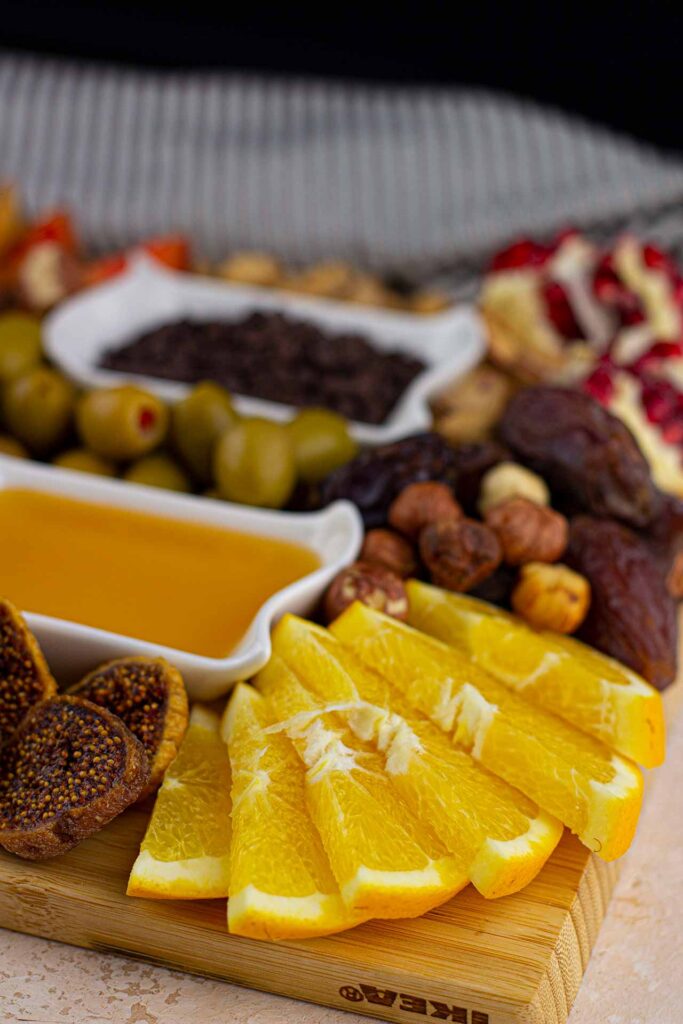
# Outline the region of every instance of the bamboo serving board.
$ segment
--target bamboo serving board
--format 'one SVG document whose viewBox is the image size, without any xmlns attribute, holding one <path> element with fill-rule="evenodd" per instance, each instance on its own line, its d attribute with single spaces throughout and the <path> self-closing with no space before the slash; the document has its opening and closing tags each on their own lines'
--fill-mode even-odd
<svg viewBox="0 0 683 1024">
<path fill-rule="evenodd" d="M 250 987 L 392 1021 L 418 1023 L 420 1019 L 465 1024 L 565 1024 L 585 970 L 617 877 L 618 865 L 602 862 L 566 832 L 540 875 L 518 895 L 487 902 L 470 886 L 448 903 L 417 920 L 375 921 L 324 939 L 275 944 L 232 936 L 226 932 L 226 901 L 150 901 L 125 897 L 127 878 L 147 823 L 148 811 L 134 808 L 65 856 L 41 863 L 26 862 L 0 851 L 0 927 L 109 953 L 122 954 L 169 968 L 222 979 Z M 679 682 L 664 694 L 669 722 L 683 704 L 683 683 Z"/>
<path fill-rule="evenodd" d="M 421 1018 L 469 1024 L 564 1024 L 577 992 L 616 877 L 616 866 L 603 863 L 567 834 L 540 876 L 519 895 L 487 902 L 470 887 L 442 907 L 417 920 L 373 922 L 329 938 L 277 944 L 245 939 L 226 933 L 226 901 L 150 901 L 125 897 L 126 880 L 146 824 L 147 813 L 133 809 L 69 854 L 49 862 L 31 863 L 0 853 L 0 926 L 105 952 L 122 953 L 155 964 L 232 981 L 239 984 L 394 1021 L 416 1022 Z"/>
</svg>

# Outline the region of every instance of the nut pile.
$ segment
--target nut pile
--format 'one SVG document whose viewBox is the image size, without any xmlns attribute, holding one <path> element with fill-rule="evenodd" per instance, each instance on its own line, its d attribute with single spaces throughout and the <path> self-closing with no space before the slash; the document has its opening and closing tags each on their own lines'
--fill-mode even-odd
<svg viewBox="0 0 683 1024">
<path fill-rule="evenodd" d="M 330 622 L 356 599 L 403 620 L 407 616 L 408 604 L 403 579 L 419 571 L 441 588 L 463 593 L 472 592 L 487 596 L 482 587 L 499 575 L 514 609 L 534 627 L 572 634 L 584 620 L 590 604 L 590 586 L 586 578 L 560 562 L 569 541 L 568 519 L 549 506 L 549 490 L 540 476 L 509 460 L 490 468 L 481 479 L 479 498 L 480 519 L 466 514 L 447 483 L 433 480 L 408 483 L 396 496 L 387 510 L 387 526 L 368 530 L 358 561 L 337 575 L 325 597 L 324 614 Z"/>
</svg>

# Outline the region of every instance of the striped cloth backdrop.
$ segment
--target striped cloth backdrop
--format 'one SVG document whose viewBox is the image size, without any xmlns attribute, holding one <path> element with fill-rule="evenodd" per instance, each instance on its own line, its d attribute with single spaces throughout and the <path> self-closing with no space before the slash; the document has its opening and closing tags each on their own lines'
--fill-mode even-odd
<svg viewBox="0 0 683 1024">
<path fill-rule="evenodd" d="M 73 207 L 84 240 L 99 250 L 121 246 L 144 236 L 176 229 L 191 234 L 200 255 L 213 259 L 241 247 L 263 247 L 296 263 L 328 257 L 350 258 L 372 269 L 399 272 L 423 280 L 447 273 L 449 280 L 466 286 L 487 252 L 522 231 L 545 233 L 572 222 L 609 232 L 629 223 L 683 252 L 683 161 L 556 111 L 477 90 L 368 86 L 234 74 L 142 72 L 6 53 L 0 56 L 0 178 L 17 181 L 32 212 L 60 203 Z"/>
</svg>

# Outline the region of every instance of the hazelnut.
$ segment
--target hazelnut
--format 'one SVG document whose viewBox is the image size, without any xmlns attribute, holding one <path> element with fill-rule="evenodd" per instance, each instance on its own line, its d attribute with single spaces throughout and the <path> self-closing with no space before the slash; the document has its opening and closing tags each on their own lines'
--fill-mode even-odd
<svg viewBox="0 0 683 1024">
<path fill-rule="evenodd" d="M 388 514 L 388 522 L 398 531 L 415 541 L 424 527 L 433 522 L 460 519 L 464 513 L 447 485 L 436 481 L 427 481 L 410 484 L 402 490 L 389 507 Z"/>
<path fill-rule="evenodd" d="M 371 530 L 366 534 L 359 558 L 362 562 L 378 563 L 395 572 L 398 576 L 405 578 L 413 574 L 417 566 L 415 552 L 412 545 L 403 537 L 391 530 L 378 528 Z"/>
<path fill-rule="evenodd" d="M 500 543 L 495 533 L 485 524 L 466 518 L 429 523 L 420 533 L 419 542 L 420 555 L 431 575 L 432 583 L 456 592 L 465 592 L 476 586 L 492 574 L 501 562 L 502 554 Z"/>
<path fill-rule="evenodd" d="M 276 286 L 282 278 L 282 271 L 279 263 L 271 254 L 255 251 L 242 251 L 237 252 L 222 263 L 218 268 L 218 275 L 224 279 L 249 285 L 262 286 Z"/>
<path fill-rule="evenodd" d="M 330 585 L 324 597 L 323 610 L 326 621 L 331 622 L 349 606 L 358 600 L 370 607 L 383 612 L 398 619 L 406 620 L 408 612 L 408 598 L 403 582 L 397 574 L 381 564 L 357 561 L 340 571 Z"/>
<path fill-rule="evenodd" d="M 535 473 L 516 463 L 507 461 L 500 463 L 487 472 L 482 480 L 479 501 L 479 510 L 483 516 L 487 511 L 513 497 L 522 497 L 538 505 L 549 505 L 550 501 L 549 490 L 543 479 Z"/>
<path fill-rule="evenodd" d="M 549 507 L 539 505 L 522 497 L 513 497 L 486 511 L 485 521 L 496 533 L 501 543 L 505 562 L 511 565 L 519 565 L 529 562 L 555 562 L 563 555 L 568 542 L 568 523 L 564 516 Z"/>
<path fill-rule="evenodd" d="M 590 584 L 586 578 L 562 564 L 550 565 L 538 562 L 532 562 L 522 567 L 519 580 L 512 594 L 511 602 L 515 611 L 536 629 L 552 630 L 559 633 L 567 634 L 575 632 L 586 616 L 591 598 Z"/>
</svg>

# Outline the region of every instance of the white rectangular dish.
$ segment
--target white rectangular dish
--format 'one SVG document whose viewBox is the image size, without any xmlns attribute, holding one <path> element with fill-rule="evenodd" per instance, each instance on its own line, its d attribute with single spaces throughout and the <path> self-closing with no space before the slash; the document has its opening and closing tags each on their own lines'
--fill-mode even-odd
<svg viewBox="0 0 683 1024">
<path fill-rule="evenodd" d="M 144 255 L 137 255 L 124 273 L 61 304 L 44 322 L 45 347 L 51 359 L 82 386 L 107 386 L 131 380 L 169 400 L 177 400 L 187 393 L 189 385 L 142 375 L 127 375 L 97 367 L 106 349 L 127 343 L 141 333 L 173 320 L 211 318 L 238 319 L 255 310 L 278 310 L 335 332 L 360 332 L 378 348 L 400 350 L 423 359 L 427 366 L 406 390 L 387 420 L 381 426 L 354 422 L 350 429 L 359 443 L 383 444 L 430 427 L 429 399 L 445 386 L 472 368 L 485 354 L 484 331 L 475 308 L 462 305 L 438 314 L 426 316 L 374 309 L 330 300 L 302 297 L 268 289 L 242 286 L 170 270 Z M 295 411 L 288 405 L 237 395 L 235 405 L 245 415 L 258 415 L 279 420 L 289 419 Z"/>
<path fill-rule="evenodd" d="M 65 686 L 77 681 L 88 671 L 109 659 L 136 654 L 165 657 L 182 672 L 192 699 L 212 700 L 226 693 L 233 682 L 250 676 L 266 663 L 271 653 L 270 631 L 274 621 L 287 611 L 304 614 L 310 611 L 336 573 L 356 555 L 362 541 L 362 524 L 357 509 L 349 502 L 337 502 L 320 512 L 304 514 L 268 511 L 209 499 L 177 494 L 0 456 L 0 489 L 32 490 L 91 503 L 150 513 L 158 517 L 200 523 L 300 544 L 312 551 L 320 558 L 321 567 L 275 593 L 261 606 L 239 644 L 227 657 L 215 658 L 203 656 L 23 609 L 29 627 L 33 630 L 58 681 Z M 12 601 L 12 593 L 1 595 Z"/>
</svg>

